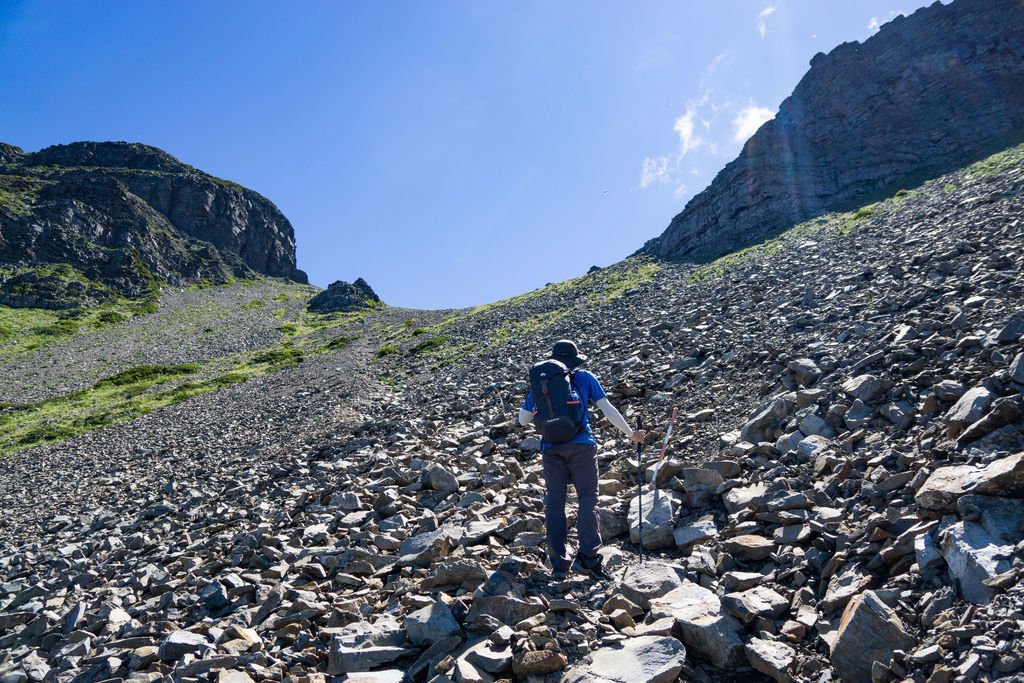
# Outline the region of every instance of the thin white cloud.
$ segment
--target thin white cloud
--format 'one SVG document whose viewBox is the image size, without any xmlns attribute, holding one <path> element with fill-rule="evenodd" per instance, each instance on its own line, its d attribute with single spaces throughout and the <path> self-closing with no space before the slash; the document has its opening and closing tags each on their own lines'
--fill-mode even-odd
<svg viewBox="0 0 1024 683">
<path fill-rule="evenodd" d="M 757 28 L 762 39 L 765 38 L 767 31 L 766 19 L 778 9 L 778 4 L 770 3 L 758 14 L 757 21 Z"/>
<path fill-rule="evenodd" d="M 692 150 L 700 146 L 702 142 L 701 138 L 695 135 L 695 120 L 697 116 L 697 108 L 702 102 L 688 104 L 686 112 L 675 120 L 673 130 L 679 135 L 679 160 L 681 160 Z"/>
<path fill-rule="evenodd" d="M 899 16 L 905 16 L 902 11 L 890 10 L 885 18 L 881 18 L 873 16 L 870 20 L 867 27 L 872 33 L 876 31 L 884 24 Z"/>
<path fill-rule="evenodd" d="M 661 156 L 659 157 L 648 157 L 643 160 L 640 187 L 645 188 L 655 183 L 661 183 L 668 182 L 670 178 L 669 171 L 669 165 L 672 159 L 668 156 Z"/>
<path fill-rule="evenodd" d="M 698 88 L 699 96 L 686 102 L 684 112 L 673 120 L 672 130 L 678 140 L 675 153 L 645 157 L 642 162 L 639 189 L 646 188 L 655 184 L 672 183 L 676 186 L 674 191 L 677 196 L 686 192 L 686 185 L 681 181 L 689 168 L 694 168 L 692 163 L 684 164 L 684 160 L 696 150 L 705 148 L 712 152 L 717 152 L 717 147 L 707 138 L 722 108 L 711 100 L 714 72 L 730 54 L 726 52 L 716 55 L 702 73 Z"/>
<path fill-rule="evenodd" d="M 774 117 L 774 113 L 771 109 L 764 107 L 759 107 L 750 102 L 733 120 L 733 127 L 734 131 L 733 142 L 745 143 L 759 128 L 763 124 Z"/>
</svg>

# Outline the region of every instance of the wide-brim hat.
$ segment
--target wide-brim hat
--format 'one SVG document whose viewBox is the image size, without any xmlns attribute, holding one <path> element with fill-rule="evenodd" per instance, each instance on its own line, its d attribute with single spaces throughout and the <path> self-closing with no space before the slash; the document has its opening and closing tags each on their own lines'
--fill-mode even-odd
<svg viewBox="0 0 1024 683">
<path fill-rule="evenodd" d="M 552 351 L 552 358 L 561 362 L 571 369 L 575 368 L 583 364 L 587 359 L 586 355 L 579 353 L 577 346 L 572 340 L 559 340 L 554 345 Z"/>
</svg>

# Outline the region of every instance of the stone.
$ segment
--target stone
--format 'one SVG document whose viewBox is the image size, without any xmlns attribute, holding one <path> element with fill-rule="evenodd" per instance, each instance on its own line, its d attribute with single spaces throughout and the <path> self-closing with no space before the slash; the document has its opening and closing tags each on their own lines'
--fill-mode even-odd
<svg viewBox="0 0 1024 683">
<path fill-rule="evenodd" d="M 1023 352 L 1016 355 L 1016 356 L 1009 366 L 1009 376 L 1010 380 L 1018 384 L 1024 384 L 1024 352 Z"/>
<path fill-rule="evenodd" d="M 845 607 L 854 596 L 859 595 L 872 583 L 872 576 L 861 572 L 857 567 L 851 567 L 830 578 L 825 595 L 821 602 L 821 607 L 824 612 L 830 612 Z"/>
<path fill-rule="evenodd" d="M 198 592 L 198 596 L 203 602 L 207 610 L 214 612 L 223 608 L 229 604 L 229 599 L 225 587 L 219 581 L 214 581 L 201 588 Z"/>
<path fill-rule="evenodd" d="M 922 534 L 914 538 L 915 559 L 921 572 L 926 572 L 941 565 L 944 561 L 941 550 L 935 542 L 931 534 Z"/>
<path fill-rule="evenodd" d="M 751 534 L 744 534 L 724 540 L 723 547 L 732 555 L 744 561 L 759 561 L 767 559 L 775 548 L 775 542 L 762 536 Z"/>
<path fill-rule="evenodd" d="M 796 652 L 792 647 L 780 642 L 754 637 L 746 644 L 745 649 L 749 662 L 754 669 L 771 678 L 778 683 L 789 683 L 794 680 L 791 674 L 796 660 Z"/>
<path fill-rule="evenodd" d="M 767 586 L 760 585 L 741 592 L 725 594 L 721 599 L 722 608 L 745 623 L 748 623 L 759 617 L 770 619 L 778 619 L 789 607 L 789 601 Z"/>
<path fill-rule="evenodd" d="M 1015 545 L 1024 539 L 1024 503 L 1018 498 L 1009 498 L 994 496 L 967 494 L 957 499 L 957 510 L 961 518 L 979 523 L 996 542 L 1002 544 Z"/>
<path fill-rule="evenodd" d="M 743 487 L 736 487 L 729 490 L 723 494 L 722 499 L 725 506 L 728 512 L 733 513 L 752 507 L 756 508 L 763 504 L 768 497 L 767 490 L 764 484 L 758 483 Z"/>
<path fill-rule="evenodd" d="M 642 565 L 630 565 L 626 570 L 621 580 L 617 586 L 618 593 L 628 601 L 648 610 L 652 599 L 659 598 L 682 586 L 684 581 L 680 574 L 674 567 L 658 562 L 648 562 Z"/>
<path fill-rule="evenodd" d="M 340 280 L 331 283 L 328 288 L 310 299 L 308 306 L 309 310 L 320 313 L 341 312 L 352 312 L 370 309 L 381 304 L 381 301 L 371 287 L 361 278 L 357 278 L 352 284 Z"/>
<path fill-rule="evenodd" d="M 821 375 L 821 371 L 813 360 L 808 358 L 798 358 L 789 362 L 788 369 L 792 374 L 795 381 L 802 387 L 811 387 L 818 379 Z"/>
<path fill-rule="evenodd" d="M 831 650 L 830 661 L 843 681 L 871 680 L 872 663 L 877 662 L 887 665 L 895 650 L 910 650 L 916 643 L 913 637 L 909 635 L 896 614 L 874 592 L 869 590 L 854 596 L 844 610 Z"/>
<path fill-rule="evenodd" d="M 232 669 L 221 669 L 216 676 L 216 683 L 254 683 L 254 679 L 245 672 Z"/>
<path fill-rule="evenodd" d="M 983 583 L 1010 569 L 1013 552 L 1013 545 L 1000 545 L 981 524 L 968 521 L 959 521 L 946 528 L 940 535 L 940 543 L 951 577 L 958 581 L 963 598 L 975 604 L 985 604 L 990 600 L 995 591 Z"/>
<path fill-rule="evenodd" d="M 845 381 L 842 385 L 843 391 L 848 395 L 866 404 L 871 403 L 883 397 L 891 384 L 887 381 L 870 374 L 863 374 Z"/>
<path fill-rule="evenodd" d="M 450 609 L 446 604 L 438 600 L 429 605 L 406 616 L 405 625 L 409 639 L 415 646 L 425 646 L 462 632 Z"/>
<path fill-rule="evenodd" d="M 973 423 L 957 436 L 958 444 L 962 446 L 976 441 L 1007 426 L 1017 434 L 1019 433 L 1015 425 L 1024 424 L 1024 398 L 1018 395 L 997 398 L 993 401 L 989 410 L 981 419 Z"/>
<path fill-rule="evenodd" d="M 822 418 L 817 415 L 812 413 L 804 417 L 798 424 L 799 431 L 808 436 L 831 437 L 835 435 L 834 429 Z"/>
<path fill-rule="evenodd" d="M 399 554 L 402 561 L 406 563 L 418 566 L 428 566 L 436 559 L 448 555 L 462 537 L 463 529 L 455 527 L 445 526 L 434 530 L 413 536 L 402 542 L 399 548 Z"/>
<path fill-rule="evenodd" d="M 200 655 L 213 650 L 213 646 L 203 635 L 187 631 L 175 631 L 168 635 L 161 643 L 158 654 L 159 659 L 166 661 L 177 661 L 187 654 Z"/>
<path fill-rule="evenodd" d="M 483 615 L 491 617 L 506 625 L 513 626 L 529 618 L 546 612 L 545 606 L 537 602 L 528 601 L 507 595 L 482 595 L 474 598 L 473 604 L 467 617 L 467 622 L 471 622 Z"/>
<path fill-rule="evenodd" d="M 991 496 L 997 496 L 1017 498 L 1024 498 L 1024 451 L 1015 454 L 993 460 L 980 473 L 971 492 Z"/>
<path fill-rule="evenodd" d="M 995 332 L 995 342 L 1004 343 L 1019 341 L 1024 334 L 1024 316 L 1018 312 L 1010 317 L 1010 319 L 999 329 Z"/>
<path fill-rule="evenodd" d="M 512 665 L 514 673 L 519 677 L 538 675 L 544 675 L 560 671 L 568 665 L 568 659 L 564 653 L 552 650 L 524 651 L 514 656 Z"/>
<path fill-rule="evenodd" d="M 430 485 L 433 490 L 445 493 L 451 493 L 460 490 L 460 483 L 453 473 L 442 465 L 436 464 L 428 468 L 428 474 Z"/>
<path fill-rule="evenodd" d="M 950 408 L 945 417 L 947 428 L 947 437 L 955 438 L 968 427 L 982 418 L 992 401 L 994 397 L 986 387 L 975 387 L 970 389 Z"/>
<path fill-rule="evenodd" d="M 776 432 L 783 421 L 789 414 L 789 406 L 786 400 L 780 397 L 771 400 L 756 411 L 740 430 L 740 439 L 754 444 L 762 441 L 774 441 L 777 436 Z"/>
<path fill-rule="evenodd" d="M 930 474 L 915 496 L 915 500 L 921 507 L 936 511 L 954 511 L 956 507 L 956 501 L 972 487 L 979 477 L 979 469 L 969 465 L 953 465 L 939 468 Z"/>
<path fill-rule="evenodd" d="M 827 437 L 820 435 L 811 435 L 798 441 L 795 447 L 798 454 L 799 455 L 809 461 L 815 460 L 833 450 L 834 446 L 833 442 Z"/>
<path fill-rule="evenodd" d="M 579 664 L 565 673 L 561 679 L 561 683 L 674 683 L 685 665 L 686 653 L 684 645 L 673 637 L 645 636 L 635 638 L 628 638 L 606 647 L 599 648 L 592 653 L 589 662 Z"/>
<path fill-rule="evenodd" d="M 482 641 L 468 649 L 461 657 L 481 671 L 497 676 L 503 676 L 509 674 L 512 670 L 512 662 L 513 656 L 511 648 L 506 644 L 496 645 L 488 641 Z"/>
<path fill-rule="evenodd" d="M 333 676 L 351 672 L 361 672 L 370 671 L 383 665 L 416 653 L 415 649 L 403 647 L 387 646 L 350 647 L 343 644 L 342 639 L 335 635 L 331 641 L 328 663 L 328 673 Z"/>
<path fill-rule="evenodd" d="M 681 551 L 687 550 L 693 546 L 714 539 L 719 533 L 712 516 L 705 516 L 688 525 L 677 527 L 674 532 L 674 538 L 676 547 Z"/>
<path fill-rule="evenodd" d="M 947 401 L 954 401 L 963 396 L 965 389 L 960 383 L 953 380 L 946 379 L 934 384 L 932 388 L 935 394 L 940 400 Z"/>
<path fill-rule="evenodd" d="M 641 537 L 641 502 L 642 504 L 642 534 L 644 547 L 650 551 L 674 546 L 674 521 L 677 504 L 674 492 L 659 489 L 633 498 L 630 503 L 629 513 L 630 539 L 632 543 L 639 545 Z"/>
<path fill-rule="evenodd" d="M 741 623 L 722 609 L 720 600 L 713 592 L 686 580 L 681 586 L 662 596 L 651 600 L 652 615 L 656 613 L 671 616 L 675 622 L 674 629 L 686 647 L 687 653 L 720 669 L 733 670 L 746 664 L 743 641 L 741 636 L 743 629 Z"/>
</svg>

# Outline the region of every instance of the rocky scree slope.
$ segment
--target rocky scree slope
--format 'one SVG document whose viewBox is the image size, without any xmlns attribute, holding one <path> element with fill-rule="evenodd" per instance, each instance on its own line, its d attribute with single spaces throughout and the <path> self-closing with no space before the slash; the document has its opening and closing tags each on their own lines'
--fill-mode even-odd
<svg viewBox="0 0 1024 683">
<path fill-rule="evenodd" d="M 646 245 L 645 250 L 661 256 L 694 260 L 724 253 L 828 210 L 849 208 L 957 168 L 1024 138 L 1024 6 L 1017 0 L 957 0 L 945 6 L 937 2 L 908 16 L 895 18 L 862 43 L 844 43 L 828 53 L 814 56 L 809 70 L 773 118 L 748 140 L 738 158 L 727 165 L 706 189 L 694 197 L 661 235 Z"/>
<path fill-rule="evenodd" d="M 260 274 L 306 281 L 305 274 L 296 269 L 294 232 L 289 222 L 269 200 L 253 191 L 198 171 L 157 148 L 126 142 L 78 142 L 27 153 L 7 144 L 0 151 L 0 268 L 0 304 L 12 306 L 67 308 L 109 297 L 108 288 L 121 296 L 138 297 L 151 293 L 155 278 L 177 285 L 207 280 L 215 283 Z M 34 273 L 32 269 L 49 264 L 67 264 L 84 274 L 89 282 L 66 282 Z"/>
<path fill-rule="evenodd" d="M 4 461 L 0 492 L 5 514 L 0 533 L 0 671 L 5 680 L 325 680 L 360 680 L 360 671 L 375 670 L 374 680 L 490 681 L 846 680 L 993 680 L 1020 670 L 1024 615 L 1020 406 L 1023 384 L 1024 150 L 1017 148 L 985 165 L 958 172 L 860 212 L 818 218 L 764 245 L 703 268 L 668 263 L 608 297 L 608 280 L 628 263 L 508 304 L 408 324 L 409 311 L 366 320 L 376 336 L 242 385 Z M 686 417 L 654 484 L 644 493 L 644 538 L 653 555 L 641 567 L 635 554 L 639 523 L 633 450 L 602 420 L 595 423 L 602 445 L 601 519 L 613 582 L 549 581 L 543 568 L 543 487 L 536 438 L 511 419 L 525 391 L 525 369 L 560 336 L 573 336 L 594 359 L 593 369 L 630 417 L 661 425 L 674 404 Z M 533 322 L 513 336 L 486 337 L 524 319 Z M 396 352 L 377 353 L 386 339 Z"/>
<path fill-rule="evenodd" d="M 44 335 L 38 347 L 30 349 L 0 347 L 0 371 L 6 379 L 0 390 L 0 404 L 24 404 L 50 399 L 88 387 L 107 377 L 134 367 L 202 363 L 272 348 L 289 339 L 288 332 L 295 326 L 304 325 L 306 302 L 317 292 L 314 287 L 281 280 L 245 280 L 228 286 L 178 289 L 164 286 L 152 313 L 131 316 L 114 324 L 91 325 L 83 321 L 79 329 L 64 335 Z M 7 339 L 26 334 L 24 330 L 12 330 Z M 78 324 L 79 319 L 63 318 Z"/>
</svg>

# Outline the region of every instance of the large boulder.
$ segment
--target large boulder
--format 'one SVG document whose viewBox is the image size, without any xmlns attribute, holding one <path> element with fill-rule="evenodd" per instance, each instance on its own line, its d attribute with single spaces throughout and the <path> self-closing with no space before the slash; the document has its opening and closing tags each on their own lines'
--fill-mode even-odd
<svg viewBox="0 0 1024 683">
<path fill-rule="evenodd" d="M 330 284 L 327 289 L 310 299 L 308 306 L 310 311 L 321 313 L 338 312 L 353 312 L 370 309 L 382 303 L 371 287 L 361 277 L 352 284 L 339 280 Z"/>
<path fill-rule="evenodd" d="M 673 683 L 682 669 L 686 658 L 686 650 L 683 644 L 675 638 L 662 636 L 643 636 L 624 640 L 607 647 L 600 648 L 592 654 L 589 662 L 577 665 L 563 675 L 560 683 Z"/>
<path fill-rule="evenodd" d="M 872 681 L 871 669 L 874 662 L 888 664 L 894 650 L 910 650 L 917 642 L 910 636 L 894 611 L 885 604 L 874 591 L 866 591 L 852 598 L 843 614 L 831 648 L 830 660 L 843 682 Z"/>
<path fill-rule="evenodd" d="M 733 670 L 747 663 L 742 636 L 743 628 L 741 623 L 723 610 L 719 598 L 711 591 L 686 580 L 682 585 L 661 597 L 650 600 L 652 615 L 668 616 L 674 619 L 673 632 L 682 640 L 691 655 L 720 669 Z"/>
</svg>

